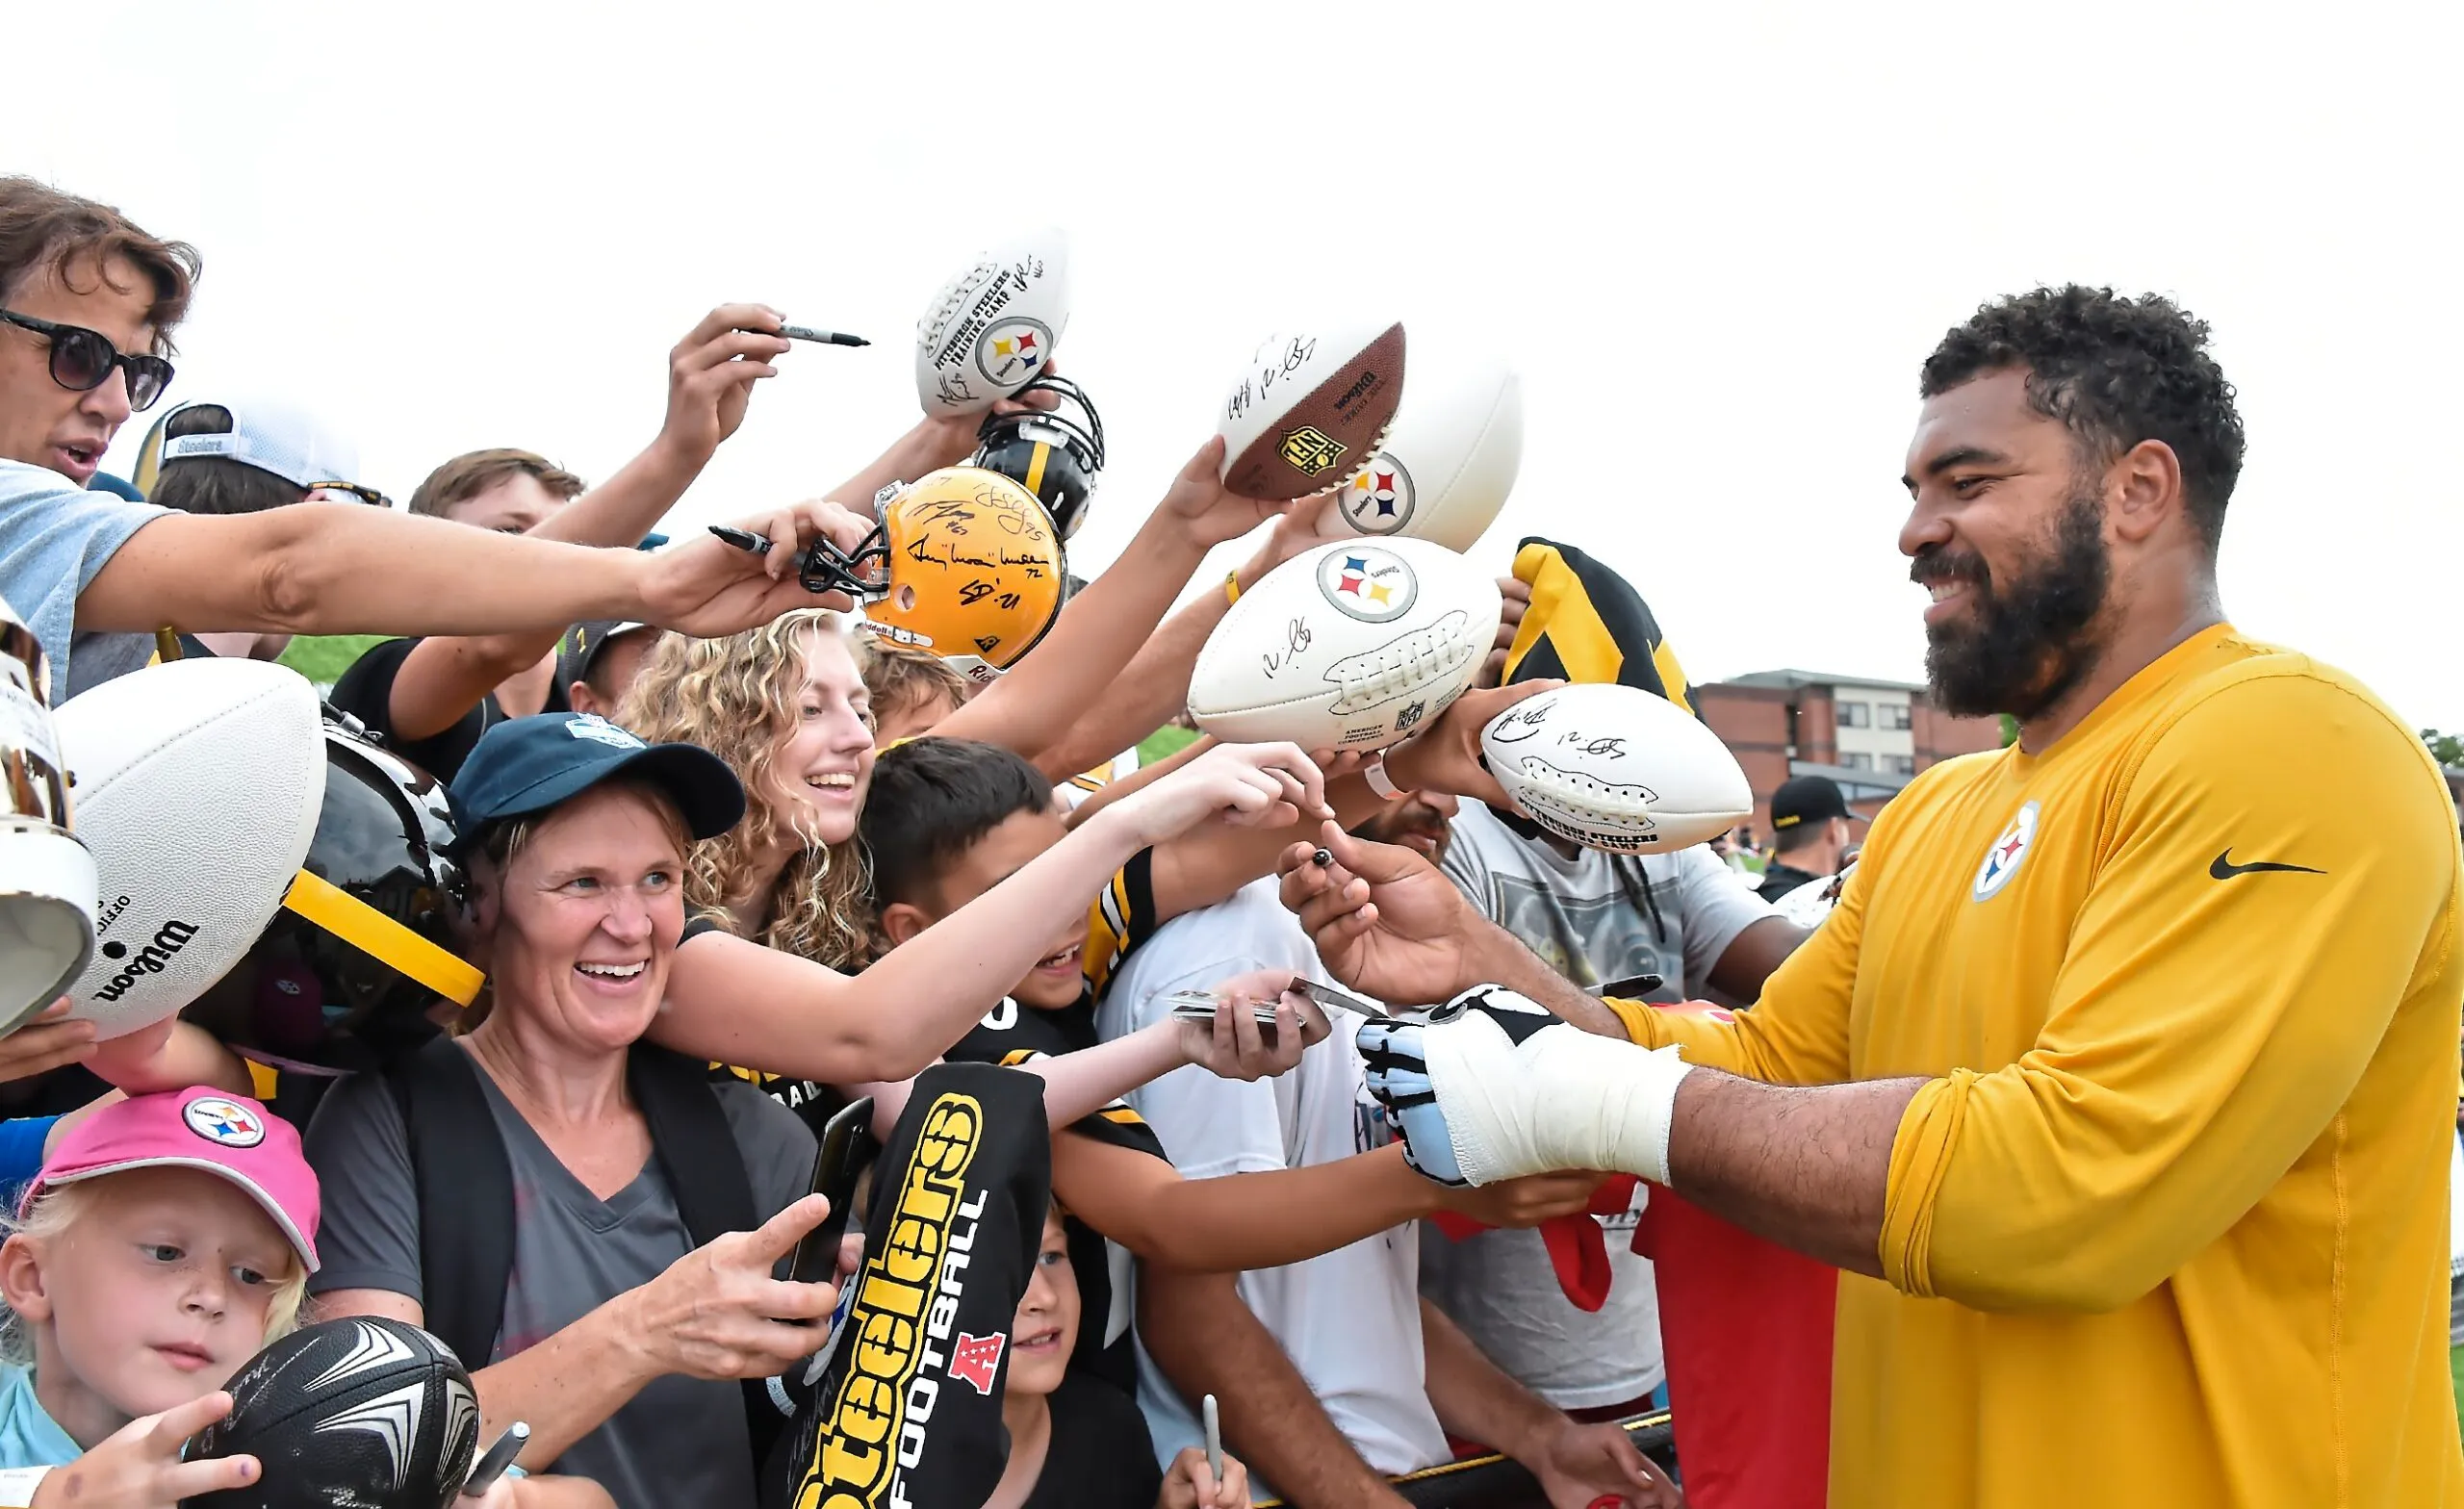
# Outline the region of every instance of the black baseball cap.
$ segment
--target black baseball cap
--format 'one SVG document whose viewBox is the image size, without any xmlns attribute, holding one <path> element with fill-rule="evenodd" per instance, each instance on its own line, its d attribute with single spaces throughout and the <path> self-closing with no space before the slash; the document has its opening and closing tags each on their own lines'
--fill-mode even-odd
<svg viewBox="0 0 2464 1509">
<path fill-rule="evenodd" d="M 465 840 L 486 823 L 547 811 L 611 778 L 626 776 L 654 783 L 675 802 L 695 839 L 713 838 L 731 830 L 744 815 L 745 800 L 740 782 L 723 759 L 697 745 L 681 743 L 649 745 L 629 731 L 593 714 L 549 713 L 510 720 L 487 729 L 467 756 L 449 788 L 458 827 Z"/>
<path fill-rule="evenodd" d="M 557 686 L 564 687 L 588 678 L 591 666 L 608 643 L 626 634 L 646 630 L 656 632 L 654 626 L 629 621 L 585 621 L 572 627 L 559 644 L 555 674 Z"/>
<path fill-rule="evenodd" d="M 1824 776 L 1807 775 L 1791 778 L 1775 791 L 1769 803 L 1772 826 L 1776 830 L 1791 829 L 1810 821 L 1817 822 L 1836 818 L 1852 820 L 1856 818 L 1836 783 Z"/>
</svg>

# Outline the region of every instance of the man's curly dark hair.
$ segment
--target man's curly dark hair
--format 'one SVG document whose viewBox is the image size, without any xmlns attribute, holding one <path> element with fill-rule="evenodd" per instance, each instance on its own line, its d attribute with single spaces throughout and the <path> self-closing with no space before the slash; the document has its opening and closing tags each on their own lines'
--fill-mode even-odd
<svg viewBox="0 0 2464 1509">
<path fill-rule="evenodd" d="M 2147 438 L 2165 442 L 2179 459 L 2187 506 L 2212 555 L 2220 539 L 2224 512 L 2244 461 L 2245 433 L 2232 388 L 2208 349 L 2209 326 L 2160 294 L 2121 297 L 2110 289 L 2069 285 L 2038 290 L 1986 304 L 1966 322 L 1950 330 L 1922 366 L 1919 396 L 1930 398 L 1981 376 L 2012 369 L 2024 370 L 2030 407 L 2070 428 L 2085 450 L 2101 464 Z"/>
</svg>

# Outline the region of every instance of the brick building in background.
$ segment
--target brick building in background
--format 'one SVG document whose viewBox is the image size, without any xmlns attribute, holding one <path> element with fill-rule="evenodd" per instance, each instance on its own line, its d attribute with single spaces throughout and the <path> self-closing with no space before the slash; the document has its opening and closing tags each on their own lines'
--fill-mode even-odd
<svg viewBox="0 0 2464 1509">
<path fill-rule="evenodd" d="M 1751 824 L 1758 839 L 1767 843 L 1771 833 L 1767 802 L 1775 789 L 1792 775 L 1819 774 L 1836 780 L 1856 812 L 1868 819 L 1916 773 L 1945 758 L 2002 747 L 1999 720 L 1956 718 L 1931 707 L 1920 684 L 1780 669 L 1690 687 L 1688 694 L 1707 725 L 1718 733 L 1744 769 L 1757 800 Z"/>
</svg>

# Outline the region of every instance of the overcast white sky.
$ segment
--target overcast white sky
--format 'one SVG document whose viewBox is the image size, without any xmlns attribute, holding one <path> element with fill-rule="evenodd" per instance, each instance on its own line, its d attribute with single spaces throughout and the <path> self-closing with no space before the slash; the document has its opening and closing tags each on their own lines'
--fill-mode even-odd
<svg viewBox="0 0 2464 1509">
<path fill-rule="evenodd" d="M 1454 333 L 1512 352 L 1527 378 L 1527 453 L 1518 492 L 1480 550 L 1502 570 L 1518 536 L 1539 531 L 1605 555 L 1641 584 L 1698 680 L 1785 664 L 1906 678 L 1920 672 L 1920 598 L 1894 549 L 1917 365 L 1942 331 L 1989 295 L 2067 278 L 2169 292 L 2213 322 L 2252 438 L 2223 552 L 2226 603 L 2239 624 L 2355 670 L 2414 722 L 2464 726 L 2453 651 L 2464 523 L 2452 456 L 2463 105 L 2454 7 L 1514 5 L 430 5 L 139 4 L 13 5 L 13 98 L 0 163 L 121 205 L 151 230 L 197 243 L 208 266 L 172 397 L 283 385 L 357 435 L 367 480 L 401 498 L 436 461 L 480 445 L 526 446 L 602 478 L 655 430 L 667 346 L 711 303 L 752 297 L 878 342 L 866 351 L 799 349 L 675 518 L 696 524 L 834 484 L 912 420 L 911 325 L 937 283 L 987 243 L 1044 222 L 1071 231 L 1078 301 L 1061 357 L 1102 404 L 1115 456 L 1076 564 L 1100 566 L 1212 422 L 1215 400 L 1258 336 L 1314 313 L 1400 313 L 1419 344 Z"/>
</svg>

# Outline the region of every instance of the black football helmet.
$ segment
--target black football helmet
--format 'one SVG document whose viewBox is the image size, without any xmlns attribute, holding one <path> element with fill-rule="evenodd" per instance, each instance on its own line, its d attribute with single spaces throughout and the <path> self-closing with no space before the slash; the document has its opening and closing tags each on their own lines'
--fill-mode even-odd
<svg viewBox="0 0 2464 1509">
<path fill-rule="evenodd" d="M 280 909 L 240 965 L 184 1013 L 243 1056 L 285 1069 L 322 1075 L 369 1068 L 424 1042 L 438 1031 L 431 1013 L 442 1003 L 465 1007 L 476 996 L 481 974 L 454 954 L 453 924 L 463 901 L 464 878 L 453 857 L 455 828 L 445 787 L 424 771 L 362 736 L 355 723 L 328 720 L 324 727 L 327 760 L 323 805 L 310 851 Z"/>
<path fill-rule="evenodd" d="M 1065 541 L 1072 538 L 1087 518 L 1089 501 L 1106 459 L 1102 420 L 1082 388 L 1067 378 L 1046 374 L 1030 381 L 1013 396 L 1021 400 L 1036 393 L 1053 394 L 1060 400 L 1056 409 L 987 414 L 979 432 L 979 448 L 969 464 L 1010 476 L 1040 500 Z"/>
</svg>

